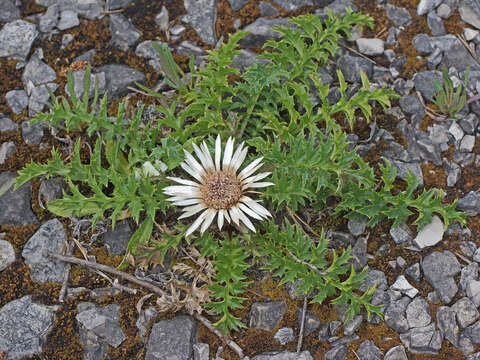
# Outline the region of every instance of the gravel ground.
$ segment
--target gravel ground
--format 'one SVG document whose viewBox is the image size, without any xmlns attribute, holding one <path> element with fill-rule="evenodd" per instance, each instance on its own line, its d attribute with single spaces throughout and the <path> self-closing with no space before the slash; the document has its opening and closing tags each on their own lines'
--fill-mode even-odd
<svg viewBox="0 0 480 360">
<path fill-rule="evenodd" d="M 480 153 L 478 120 L 480 104 L 474 96 L 480 93 L 480 4 L 479 0 L 164 0 L 0 0 L 0 261 L 0 359 L 238 359 L 237 355 L 201 322 L 184 314 L 158 314 L 153 298 L 142 298 L 147 293 L 113 281 L 113 277 L 72 265 L 65 295 L 60 294 L 69 265 L 45 256 L 44 250 L 61 253 L 75 237 L 99 263 L 114 267 L 119 264 L 135 225 L 125 219 L 112 230 L 107 223 L 100 222 L 92 233 L 86 220 L 56 218 L 44 208 L 44 203 L 60 197 L 66 184 L 60 179 L 38 179 L 27 183 L 14 192 L 10 190 L 17 172 L 31 161 L 46 161 L 52 148 L 66 146 L 60 140 L 65 134 L 52 134 L 45 125 L 28 126 L 33 116 L 45 110 L 50 96 L 46 86 L 57 95 L 64 95 L 67 70 L 72 70 L 76 79 L 82 79 L 87 64 L 92 65 L 92 79 L 97 79 L 100 92 L 109 91 L 109 112 L 114 112 L 121 98 L 128 97 L 127 114 L 133 112 L 139 101 L 147 105 L 147 114 L 154 115 L 154 99 L 133 90 L 136 81 L 162 90 L 164 77 L 152 41 L 168 42 L 179 65 L 186 71 L 189 55 L 201 62 L 208 50 L 240 28 L 255 35 L 244 39 L 236 67 L 252 64 L 263 43 L 275 35 L 268 28 L 292 16 L 309 13 L 324 14 L 327 7 L 342 14 L 348 6 L 374 17 L 376 27 L 353 32 L 351 38 L 341 43 L 340 51 L 324 69 L 321 79 L 336 87 L 335 69 L 340 69 L 353 90 L 360 81 L 359 70 L 364 70 L 373 85 L 392 87 L 400 96 L 386 114 L 376 110 L 371 124 L 358 120 L 349 138 L 371 165 L 386 157 L 397 167 L 400 179 L 410 170 L 420 179 L 420 187 L 443 189 L 446 202 L 459 198 L 458 208 L 469 215 L 466 228 L 453 223 L 447 230 L 437 217 L 419 233 L 410 223 L 393 228 L 387 222 L 366 230 L 365 222 L 341 220 L 327 227 L 333 244 L 352 244 L 355 267 L 370 266 L 366 286 L 377 284 L 374 302 L 383 305 L 384 321 L 361 314 L 343 325 L 344 309 L 326 304 L 308 306 L 301 353 L 296 353 L 303 301 L 295 296 L 295 289 L 278 286 L 275 279 L 257 272 L 241 316 L 248 328 L 231 335 L 246 357 L 257 360 L 330 359 L 392 360 L 415 359 L 480 359 L 480 274 Z M 446 67 L 455 85 L 464 81 L 466 69 L 470 68 L 467 105 L 459 112 L 457 119 L 439 117 L 431 101 L 436 95 L 435 80 L 441 80 L 441 69 Z M 166 274 L 135 272 L 138 277 L 162 278 Z M 77 247 L 72 255 L 83 257 Z"/>
</svg>

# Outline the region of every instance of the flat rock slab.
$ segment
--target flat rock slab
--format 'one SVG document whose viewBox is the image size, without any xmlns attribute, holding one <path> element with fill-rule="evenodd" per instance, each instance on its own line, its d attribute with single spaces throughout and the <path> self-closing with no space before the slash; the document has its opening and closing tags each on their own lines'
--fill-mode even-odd
<svg viewBox="0 0 480 360">
<path fill-rule="evenodd" d="M 286 310 L 286 306 L 285 302 L 281 301 L 276 301 L 274 302 L 257 302 L 252 305 L 250 312 L 250 317 L 249 326 L 254 328 L 266 330 L 270 331 L 276 327 L 283 317 Z"/>
<path fill-rule="evenodd" d="M 0 32 L 0 58 L 4 57 L 16 59 L 25 60 L 29 53 L 32 45 L 39 33 L 37 30 L 35 25 L 29 22 L 22 20 L 17 20 L 4 25 Z"/>
<path fill-rule="evenodd" d="M 77 322 L 81 325 L 81 339 L 89 339 L 95 341 L 82 341 L 86 352 L 90 354 L 99 348 L 106 350 L 106 345 L 116 348 L 127 338 L 120 327 L 119 318 L 120 305 L 114 304 L 110 304 L 103 307 L 91 302 L 83 302 L 78 305 L 77 309 L 78 313 L 76 317 Z M 95 346 L 91 346 L 93 342 Z"/>
<path fill-rule="evenodd" d="M 0 272 L 2 271 L 12 264 L 15 260 L 15 252 L 13 247 L 9 242 L 4 240 L 0 240 Z"/>
<path fill-rule="evenodd" d="M 41 352 L 43 344 L 54 322 L 55 317 L 54 312 L 57 308 L 56 306 L 48 306 L 37 304 L 31 301 L 30 295 L 13 301 L 8 303 L 0 309 L 0 349 L 6 350 L 8 360 L 25 359 Z"/>
<path fill-rule="evenodd" d="M 161 321 L 153 325 L 147 345 L 145 360 L 163 360 L 167 359 L 184 360 L 190 360 L 193 353 L 193 345 L 196 341 L 197 331 L 196 323 L 188 316 L 178 316 L 170 320 Z"/>
<path fill-rule="evenodd" d="M 105 77 L 106 89 L 111 99 L 120 97 L 126 94 L 128 91 L 127 87 L 132 86 L 137 82 L 145 82 L 145 76 L 142 72 L 125 65 L 109 64 L 96 68 L 95 73 L 105 73 Z"/>
<path fill-rule="evenodd" d="M 307 351 L 302 351 L 301 353 L 297 353 L 293 352 L 284 351 L 282 352 L 269 352 L 257 355 L 252 358 L 252 360 L 313 360 L 313 358 L 309 352 Z"/>
<path fill-rule="evenodd" d="M 66 263 L 52 259 L 44 252 L 48 251 L 56 253 L 61 253 L 66 240 L 66 236 L 63 225 L 57 218 L 44 223 L 31 238 L 27 242 L 23 250 L 22 255 L 25 259 L 26 264 L 30 267 L 32 279 L 37 282 L 42 283 L 49 281 L 52 282 L 62 282 L 66 266 Z"/>
<path fill-rule="evenodd" d="M 31 197 L 32 191 L 30 182 L 25 183 L 15 191 L 13 191 L 13 187 L 17 174 L 12 172 L 2 172 L 0 175 L 0 189 L 6 186 L 9 188 L 0 198 L 0 225 L 6 225 L 23 226 L 35 223 L 39 222 L 38 221 L 31 208 Z"/>
<path fill-rule="evenodd" d="M 417 235 L 412 242 L 420 249 L 424 249 L 435 245 L 440 242 L 443 238 L 444 231 L 445 231 L 443 222 L 441 221 L 439 217 L 435 215 L 432 220 L 432 222 L 424 226 Z"/>
<path fill-rule="evenodd" d="M 217 0 L 184 0 L 184 6 L 187 13 L 183 18 L 183 22 L 190 24 L 204 42 L 210 45 L 215 45 L 217 41 L 215 26 L 217 18 Z"/>
<path fill-rule="evenodd" d="M 425 277 L 432 287 L 434 288 L 442 302 L 446 304 L 450 302 L 458 291 L 458 287 L 453 277 L 462 271 L 460 265 L 454 254 L 449 251 L 445 251 L 443 252 L 434 252 L 425 257 L 422 263 L 422 267 Z"/>
</svg>

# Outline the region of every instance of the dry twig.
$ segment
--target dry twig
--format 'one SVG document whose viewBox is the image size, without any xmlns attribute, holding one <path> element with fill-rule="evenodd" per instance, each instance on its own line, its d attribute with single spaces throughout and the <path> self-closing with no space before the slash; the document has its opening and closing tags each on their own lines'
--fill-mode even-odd
<svg viewBox="0 0 480 360">
<path fill-rule="evenodd" d="M 160 288 L 148 282 L 141 280 L 130 274 L 115 269 L 105 265 L 92 262 L 76 258 L 77 257 L 65 256 L 51 252 L 47 252 L 48 256 L 58 260 L 83 266 L 115 275 L 143 287 L 156 294 L 162 296 L 166 293 Z M 214 327 L 210 321 L 201 315 L 193 312 L 192 316 L 193 316 L 206 327 L 216 335 L 223 341 L 238 355 L 240 359 L 243 358 L 243 351 L 237 343 L 230 339 L 225 337 L 219 330 Z"/>
<path fill-rule="evenodd" d="M 65 271 L 61 289 L 60 289 L 58 301 L 61 303 L 63 303 L 67 288 L 67 284 L 70 274 L 71 268 L 71 264 L 67 263 Z M 73 252 L 73 245 L 70 240 L 66 240 L 66 244 L 65 255 L 67 256 L 71 256 Z"/>
<path fill-rule="evenodd" d="M 378 65 L 377 62 L 364 55 L 356 50 L 352 48 L 345 45 L 341 45 L 340 43 L 340 47 L 341 46 L 348 50 L 365 59 L 371 62 L 376 65 Z"/>
<path fill-rule="evenodd" d="M 304 330 L 304 326 L 306 313 L 307 303 L 307 296 L 305 296 L 304 299 L 302 312 L 301 323 L 299 334 L 299 338 L 298 340 L 296 352 L 299 353 L 301 349 L 303 340 Z"/>
</svg>

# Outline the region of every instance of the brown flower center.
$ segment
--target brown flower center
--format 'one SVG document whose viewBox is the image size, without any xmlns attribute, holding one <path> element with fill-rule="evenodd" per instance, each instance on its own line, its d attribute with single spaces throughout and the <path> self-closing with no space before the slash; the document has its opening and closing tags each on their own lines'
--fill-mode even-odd
<svg viewBox="0 0 480 360">
<path fill-rule="evenodd" d="M 211 171 L 206 174 L 203 180 L 203 184 L 200 188 L 203 200 L 208 207 L 216 210 L 223 209 L 228 209 L 238 202 L 242 194 L 242 187 L 240 182 L 236 176 L 235 173 L 227 171 Z"/>
</svg>

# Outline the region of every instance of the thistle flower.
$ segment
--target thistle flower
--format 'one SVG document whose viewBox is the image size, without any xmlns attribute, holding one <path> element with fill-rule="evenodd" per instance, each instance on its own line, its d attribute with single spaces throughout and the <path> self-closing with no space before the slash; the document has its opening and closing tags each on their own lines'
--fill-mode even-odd
<svg viewBox="0 0 480 360">
<path fill-rule="evenodd" d="M 244 194 L 254 192 L 250 189 L 266 187 L 274 184 L 270 182 L 258 182 L 272 173 L 266 172 L 253 175 L 263 164 L 261 157 L 253 161 L 237 174 L 238 171 L 246 157 L 248 150 L 243 141 L 233 153 L 234 141 L 231 137 L 227 140 L 221 165 L 221 139 L 218 135 L 215 145 L 214 162 L 204 141 L 200 147 L 193 143 L 195 153 L 199 159 L 200 163 L 189 153 L 185 151 L 185 162 L 181 163 L 181 167 L 199 183 L 176 177 L 167 178 L 182 185 L 167 186 L 163 189 L 164 193 L 170 196 L 167 200 L 178 206 L 186 206 L 179 219 L 186 218 L 200 213 L 186 232 L 186 237 L 199 228 L 202 235 L 211 224 L 218 213 L 217 221 L 218 227 L 221 231 L 225 219 L 228 223 L 232 222 L 238 226 L 241 221 L 246 227 L 255 232 L 255 227 L 247 216 L 259 220 L 272 216 L 270 212 L 257 202 Z"/>
</svg>

